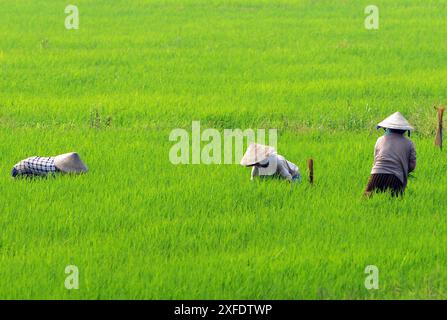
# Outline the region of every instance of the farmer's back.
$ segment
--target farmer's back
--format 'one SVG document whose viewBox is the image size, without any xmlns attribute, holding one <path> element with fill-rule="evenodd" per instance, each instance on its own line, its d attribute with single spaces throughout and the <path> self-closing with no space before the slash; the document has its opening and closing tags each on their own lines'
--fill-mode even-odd
<svg viewBox="0 0 447 320">
<path fill-rule="evenodd" d="M 404 186 L 406 185 L 410 162 L 416 160 L 416 154 L 413 142 L 408 139 L 401 134 L 395 133 L 389 133 L 379 138 L 376 143 L 374 154 L 374 165 L 371 172 L 373 174 L 393 174 L 401 181 Z"/>
</svg>

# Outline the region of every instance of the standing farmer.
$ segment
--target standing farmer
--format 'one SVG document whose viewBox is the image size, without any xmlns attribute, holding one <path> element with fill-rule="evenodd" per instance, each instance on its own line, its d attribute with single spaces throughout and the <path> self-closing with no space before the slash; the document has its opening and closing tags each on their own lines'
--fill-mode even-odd
<svg viewBox="0 0 447 320">
<path fill-rule="evenodd" d="M 263 145 L 255 143 L 252 143 L 248 148 L 240 163 L 242 166 L 252 167 L 251 180 L 258 176 L 259 177 L 280 177 L 292 182 L 298 181 L 299 182 L 301 178 L 299 170 L 297 166 L 280 155 L 279 156 L 273 147 Z"/>
<path fill-rule="evenodd" d="M 396 112 L 377 125 L 377 128 L 385 128 L 385 134 L 377 140 L 374 152 L 374 164 L 371 173 L 364 195 L 370 197 L 374 191 L 382 192 L 387 191 L 391 191 L 392 196 L 396 196 L 403 195 L 406 187 L 408 174 L 416 168 L 416 152 L 413 142 L 404 136 L 405 131 L 411 132 L 414 129 L 400 113 Z"/>
<path fill-rule="evenodd" d="M 69 153 L 60 155 L 53 157 L 40 157 L 36 156 L 30 157 L 21 161 L 14 166 L 11 173 L 13 178 L 23 176 L 29 177 L 38 176 L 45 176 L 57 173 L 75 173 L 77 174 L 89 171 L 76 152 Z"/>
</svg>

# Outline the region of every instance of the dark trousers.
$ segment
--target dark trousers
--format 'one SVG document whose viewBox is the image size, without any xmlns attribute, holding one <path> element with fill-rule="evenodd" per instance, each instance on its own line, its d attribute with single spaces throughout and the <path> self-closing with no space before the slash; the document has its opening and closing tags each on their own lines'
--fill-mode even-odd
<svg viewBox="0 0 447 320">
<path fill-rule="evenodd" d="M 395 197 L 402 196 L 404 192 L 405 188 L 402 182 L 395 175 L 391 174 L 371 174 L 365 191 L 364 196 L 371 197 L 374 192 L 386 192 L 390 191 L 392 196 Z"/>
</svg>

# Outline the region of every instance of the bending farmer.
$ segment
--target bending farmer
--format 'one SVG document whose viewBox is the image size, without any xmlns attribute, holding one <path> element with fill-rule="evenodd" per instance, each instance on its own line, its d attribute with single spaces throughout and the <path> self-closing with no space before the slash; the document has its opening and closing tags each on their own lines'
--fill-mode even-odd
<svg viewBox="0 0 447 320">
<path fill-rule="evenodd" d="M 392 196 L 398 196 L 404 193 L 407 183 L 408 174 L 416 168 L 416 153 L 414 145 L 412 141 L 403 136 L 406 131 L 410 132 L 414 129 L 400 113 L 396 112 L 378 124 L 377 128 L 385 128 L 385 134 L 377 140 L 374 152 L 374 164 L 371 173 L 364 195 L 370 197 L 374 191 L 382 192 L 387 191 L 391 191 Z"/>
<path fill-rule="evenodd" d="M 11 173 L 13 178 L 23 176 L 29 177 L 36 176 L 45 176 L 56 173 L 84 173 L 88 171 L 88 169 L 82 161 L 77 153 L 69 153 L 60 155 L 53 157 L 40 157 L 36 156 L 30 157 L 21 161 L 14 166 Z"/>
<path fill-rule="evenodd" d="M 273 147 L 252 143 L 248 148 L 240 163 L 242 166 L 252 167 L 251 180 L 258 176 L 262 178 L 267 176 L 284 178 L 289 181 L 300 181 L 301 177 L 299 170 L 297 166 L 280 155 L 279 156 Z"/>
</svg>

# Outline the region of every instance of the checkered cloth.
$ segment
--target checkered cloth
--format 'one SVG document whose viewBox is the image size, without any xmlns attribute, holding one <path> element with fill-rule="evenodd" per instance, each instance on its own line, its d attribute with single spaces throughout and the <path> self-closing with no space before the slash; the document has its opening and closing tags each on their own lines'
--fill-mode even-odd
<svg viewBox="0 0 447 320">
<path fill-rule="evenodd" d="M 21 161 L 14 166 L 11 174 L 14 178 L 19 175 L 32 176 L 45 176 L 59 171 L 54 164 L 55 157 L 40 157 L 34 156 Z"/>
</svg>

